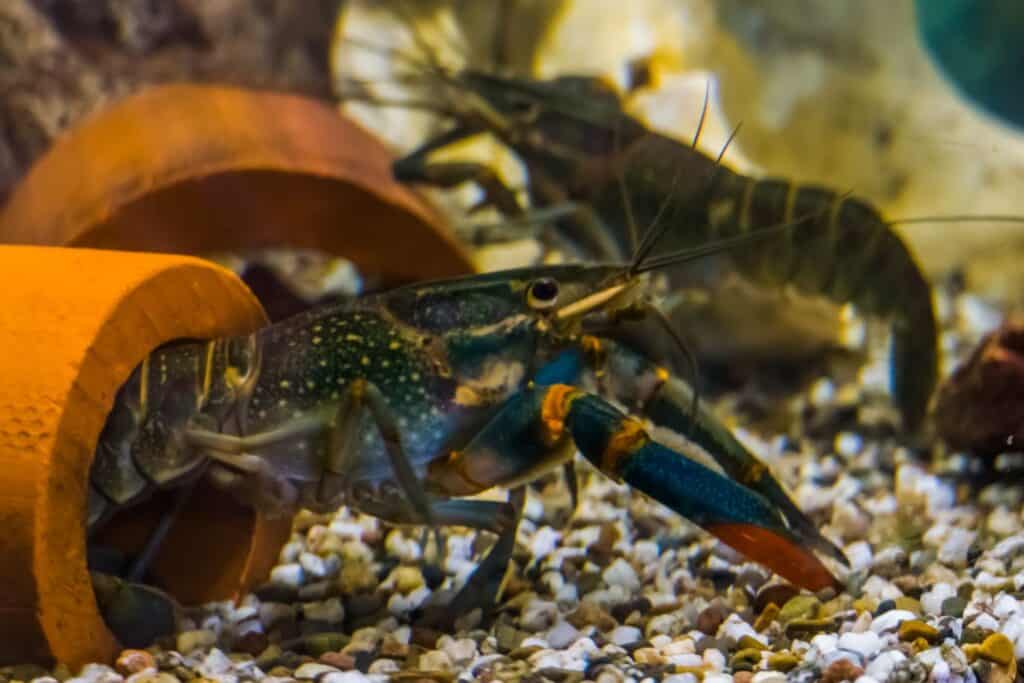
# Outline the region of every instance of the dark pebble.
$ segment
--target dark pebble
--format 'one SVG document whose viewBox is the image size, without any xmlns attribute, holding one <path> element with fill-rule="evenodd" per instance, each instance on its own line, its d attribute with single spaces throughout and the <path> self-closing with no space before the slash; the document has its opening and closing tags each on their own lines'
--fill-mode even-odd
<svg viewBox="0 0 1024 683">
<path fill-rule="evenodd" d="M 715 635 L 721 625 L 729 615 L 730 611 L 722 605 L 716 604 L 712 604 L 706 608 L 698 615 L 696 626 L 698 630 L 710 636 Z"/>
<path fill-rule="evenodd" d="M 941 615 L 958 618 L 962 618 L 965 608 L 969 602 L 958 596 L 952 596 L 944 600 L 941 604 Z"/>
<path fill-rule="evenodd" d="M 345 611 L 348 616 L 353 619 L 373 615 L 386 605 L 385 596 L 379 593 L 363 593 L 349 596 L 345 601 Z"/>
<path fill-rule="evenodd" d="M 428 649 L 434 649 L 437 641 L 441 634 L 439 631 L 430 628 L 419 626 L 413 626 L 411 630 L 410 641 L 413 644 Z"/>
<path fill-rule="evenodd" d="M 445 578 L 445 573 L 441 568 L 433 564 L 426 564 L 420 568 L 426 584 L 432 591 L 437 589 L 443 582 Z"/>
<path fill-rule="evenodd" d="M 633 612 L 639 612 L 643 615 L 647 614 L 651 611 L 652 607 L 650 600 L 645 597 L 641 597 L 613 606 L 611 610 L 611 615 L 621 623 L 625 623 L 626 618 L 630 616 Z"/>
<path fill-rule="evenodd" d="M 891 599 L 887 599 L 880 602 L 873 616 L 877 617 L 883 614 L 896 608 L 895 601 Z"/>
<path fill-rule="evenodd" d="M 695 650 L 697 654 L 702 655 L 707 650 L 712 649 L 716 649 L 725 654 L 729 649 L 724 642 L 714 637 L 709 636 L 703 638 L 696 643 Z"/>
<path fill-rule="evenodd" d="M 269 643 L 267 635 L 261 631 L 249 631 L 234 640 L 233 647 L 234 650 L 256 656 L 265 650 Z"/>
<path fill-rule="evenodd" d="M 749 595 L 756 595 L 757 591 L 765 584 L 767 579 L 761 572 L 751 568 L 749 568 L 740 572 L 737 578 L 737 584 L 746 590 Z"/>
<path fill-rule="evenodd" d="M 371 651 L 357 651 L 353 653 L 355 668 L 362 673 L 367 673 L 370 666 L 376 658 L 375 654 Z"/>
<path fill-rule="evenodd" d="M 799 594 L 799 590 L 791 585 L 782 583 L 778 583 L 764 586 L 759 589 L 755 597 L 753 606 L 756 613 L 760 614 L 766 608 L 768 604 L 773 603 L 779 606 L 785 605 L 791 598 Z"/>
<path fill-rule="evenodd" d="M 295 587 L 279 584 L 269 583 L 258 588 L 254 591 L 258 598 L 263 602 L 275 602 L 290 603 L 296 600 L 298 592 Z"/>
<path fill-rule="evenodd" d="M 964 644 L 980 644 L 990 634 L 987 630 L 972 626 L 966 626 L 963 630 L 961 641 Z"/>
</svg>

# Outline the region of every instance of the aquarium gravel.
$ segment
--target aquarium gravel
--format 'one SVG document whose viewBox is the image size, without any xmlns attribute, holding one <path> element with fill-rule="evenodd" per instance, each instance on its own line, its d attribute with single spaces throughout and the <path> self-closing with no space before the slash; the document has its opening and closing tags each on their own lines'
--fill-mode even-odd
<svg viewBox="0 0 1024 683">
<path fill-rule="evenodd" d="M 584 483 L 577 512 L 569 518 L 569 496 L 560 476 L 550 475 L 534 485 L 519 533 L 515 571 L 509 576 L 501 609 L 489 625 L 476 612 L 462 616 L 453 632 L 443 633 L 415 624 L 416 611 L 445 600 L 466 578 L 493 537 L 450 529 L 443 536 L 446 552 L 439 556 L 436 535 L 425 537 L 420 529 L 395 529 L 345 509 L 330 517 L 301 513 L 269 584 L 238 604 L 218 603 L 191 610 L 186 628 L 164 646 L 122 652 L 114 667 L 93 663 L 76 672 L 21 666 L 0 670 L 5 679 L 111 682 L 290 680 L 348 683 L 367 681 L 663 681 L 673 683 L 820 681 L 1014 681 L 1017 657 L 1024 654 L 1024 530 L 1020 511 L 1024 489 L 1012 482 L 1013 457 L 1000 458 L 1011 470 L 987 485 L 977 484 L 978 461 L 928 445 L 914 449 L 900 442 L 897 419 L 881 389 L 885 366 L 880 360 L 847 385 L 821 377 L 802 394 L 769 399 L 749 390 L 716 398 L 717 408 L 736 426 L 740 437 L 786 481 L 798 503 L 843 547 L 852 564 L 841 595 L 801 593 L 659 505 L 601 476 L 581 462 Z M 938 305 L 947 327 L 942 341 L 949 366 L 1000 320 L 1002 315 L 970 296 L 938 296 Z M 781 417 L 786 421 L 775 433 L 739 426 Z"/>
</svg>

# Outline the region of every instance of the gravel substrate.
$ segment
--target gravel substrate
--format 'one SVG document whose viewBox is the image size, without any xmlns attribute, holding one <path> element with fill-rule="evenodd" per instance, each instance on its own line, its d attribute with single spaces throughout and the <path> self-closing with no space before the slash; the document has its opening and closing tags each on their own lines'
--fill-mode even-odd
<svg viewBox="0 0 1024 683">
<path fill-rule="evenodd" d="M 1023 493 L 1004 473 L 996 484 L 980 485 L 967 479 L 979 463 L 931 446 L 912 450 L 900 441 L 893 412 L 876 385 L 885 368 L 877 363 L 862 370 L 859 382 L 842 386 L 821 378 L 803 394 L 775 401 L 770 415 L 752 392 L 721 397 L 719 409 L 733 424 L 782 423 L 785 432 L 739 429 L 740 435 L 791 488 L 799 505 L 823 524 L 826 534 L 841 543 L 851 561 L 847 592 L 837 596 L 800 593 L 658 505 L 580 465 L 586 474 L 579 511 L 568 520 L 568 496 L 559 476 L 549 475 L 532 490 L 504 603 L 493 624 L 481 625 L 478 614 L 466 615 L 451 634 L 415 625 L 415 610 L 445 598 L 463 582 L 493 537 L 447 530 L 444 560 L 439 560 L 434 536 L 423 546 L 419 529 L 390 529 L 372 518 L 342 510 L 330 517 L 301 513 L 269 586 L 236 605 L 216 604 L 192 611 L 189 627 L 164 647 L 124 652 L 114 668 L 92 664 L 77 673 L 76 681 L 292 680 L 350 683 L 365 681 L 646 681 L 723 683 L 729 681 L 1014 681 L 1017 656 L 1024 656 L 1024 533 L 1020 511 Z M 962 356 L 1001 316 L 970 297 L 940 298 L 939 307 L 948 327 L 942 343 L 950 358 Z M 0 671 L 5 679 L 66 680 L 73 672 L 11 667 Z"/>
</svg>

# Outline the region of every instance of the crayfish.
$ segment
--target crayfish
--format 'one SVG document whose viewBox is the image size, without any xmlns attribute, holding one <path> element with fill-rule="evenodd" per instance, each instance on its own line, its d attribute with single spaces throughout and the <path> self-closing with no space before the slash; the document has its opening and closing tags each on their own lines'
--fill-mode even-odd
<svg viewBox="0 0 1024 683">
<path fill-rule="evenodd" d="M 577 450 L 606 475 L 642 491 L 798 585 L 814 590 L 841 586 L 813 549 L 845 562 L 844 556 L 795 505 L 769 471 L 702 406 L 694 408 L 692 389 L 655 360 L 611 337 L 626 321 L 651 321 L 656 271 L 761 237 L 751 236 L 666 255 L 650 256 L 662 230 L 650 230 L 628 262 L 543 266 L 416 284 L 305 312 L 242 337 L 177 343 L 154 351 L 122 386 L 97 446 L 89 493 L 89 529 L 94 532 L 112 515 L 164 488 L 186 492 L 201 475 L 248 504 L 270 513 L 305 508 L 324 512 L 346 505 L 395 524 L 464 526 L 497 534 L 496 543 L 444 612 L 450 617 L 478 608 L 488 612 L 500 598 L 502 582 L 512 554 L 528 481 L 572 459 Z M 175 627 L 174 604 L 138 582 L 159 538 L 155 535 L 122 579 L 94 573 L 94 585 L 107 622 L 125 645 L 140 645 Z M 680 434 L 711 456 L 705 464 L 654 440 L 646 420 Z M 498 486 L 511 488 L 507 501 L 461 499 Z"/>
</svg>

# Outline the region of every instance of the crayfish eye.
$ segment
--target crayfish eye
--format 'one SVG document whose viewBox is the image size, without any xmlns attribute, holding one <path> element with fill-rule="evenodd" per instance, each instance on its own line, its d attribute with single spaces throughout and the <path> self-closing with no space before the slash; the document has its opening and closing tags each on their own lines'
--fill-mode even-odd
<svg viewBox="0 0 1024 683">
<path fill-rule="evenodd" d="M 540 278 L 530 283 L 527 293 L 527 301 L 530 307 L 536 309 L 541 310 L 551 308 L 556 302 L 559 291 L 559 286 L 557 281 L 551 278 Z"/>
</svg>

